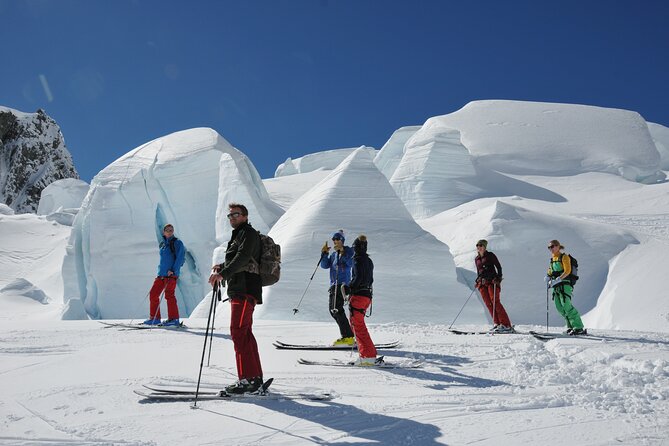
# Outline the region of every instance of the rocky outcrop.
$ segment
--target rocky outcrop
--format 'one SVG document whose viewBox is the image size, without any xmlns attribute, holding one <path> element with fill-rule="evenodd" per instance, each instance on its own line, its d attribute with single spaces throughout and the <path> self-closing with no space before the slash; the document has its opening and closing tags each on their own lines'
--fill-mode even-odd
<svg viewBox="0 0 669 446">
<path fill-rule="evenodd" d="M 0 106 L 0 200 L 19 213 L 36 213 L 42 190 L 54 181 L 67 178 L 79 178 L 70 154 L 65 145 L 63 136 L 57 123 L 41 109 L 34 113 L 26 113 Z"/>
</svg>

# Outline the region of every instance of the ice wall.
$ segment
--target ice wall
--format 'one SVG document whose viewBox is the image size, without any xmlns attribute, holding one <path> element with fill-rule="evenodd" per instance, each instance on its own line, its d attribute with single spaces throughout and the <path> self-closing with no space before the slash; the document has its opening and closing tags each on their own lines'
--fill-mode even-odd
<svg viewBox="0 0 669 446">
<path fill-rule="evenodd" d="M 216 219 L 217 205 L 221 192 L 219 182 L 226 183 L 223 192 L 226 196 L 246 199 L 255 195 L 267 195 L 256 171 L 246 157 L 212 129 L 199 128 L 177 132 L 142 145 L 111 164 L 95 177 L 74 223 L 63 267 L 66 300 L 74 298 L 81 299 L 88 314 L 96 318 L 142 318 L 148 311 L 147 293 L 156 275 L 158 260 L 158 244 L 162 234 L 162 226 L 169 222 L 175 226 L 175 235 L 183 241 L 187 250 L 186 261 L 182 269 L 177 290 L 180 312 L 185 318 L 205 295 L 213 250 L 218 244 L 216 240 Z M 244 178 L 240 181 L 224 182 L 228 178 Z M 266 228 L 273 223 L 259 219 Z M 226 154 L 226 161 L 222 163 L 221 156 Z"/>
</svg>

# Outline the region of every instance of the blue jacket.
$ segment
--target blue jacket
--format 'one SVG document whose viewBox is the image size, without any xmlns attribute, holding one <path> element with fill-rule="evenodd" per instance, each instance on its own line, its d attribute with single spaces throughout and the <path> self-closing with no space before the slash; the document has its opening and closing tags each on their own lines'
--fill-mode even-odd
<svg viewBox="0 0 669 446">
<path fill-rule="evenodd" d="M 323 269 L 330 269 L 330 285 L 340 284 L 349 285 L 351 278 L 351 269 L 353 262 L 353 256 L 354 252 L 351 247 L 344 246 L 344 256 L 341 256 L 335 251 L 329 255 L 323 251 L 321 258 L 320 265 Z"/>
<path fill-rule="evenodd" d="M 157 274 L 158 277 L 168 277 L 168 271 L 172 271 L 174 276 L 180 276 L 180 269 L 184 263 L 185 259 L 185 247 L 181 240 L 172 236 L 167 239 L 164 235 L 160 245 L 160 261 Z M 174 249 L 174 255 L 170 247 L 170 240 L 175 239 L 173 243 Z"/>
</svg>

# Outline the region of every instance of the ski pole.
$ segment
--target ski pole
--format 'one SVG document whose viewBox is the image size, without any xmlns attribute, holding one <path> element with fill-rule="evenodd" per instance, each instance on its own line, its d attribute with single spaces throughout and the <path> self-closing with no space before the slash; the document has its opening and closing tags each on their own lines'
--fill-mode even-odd
<svg viewBox="0 0 669 446">
<path fill-rule="evenodd" d="M 209 337 L 209 331 L 216 294 L 220 286 L 219 282 L 214 282 L 212 297 L 208 319 L 205 334 L 203 349 L 199 371 L 197 384 L 194 403 L 190 408 L 196 408 L 200 385 L 202 372 L 206 350 L 208 335 Z"/>
<path fill-rule="evenodd" d="M 448 328 L 449 329 L 451 329 L 452 326 L 455 322 L 461 313 L 472 296 L 476 290 L 476 287 L 474 287 L 474 288 L 458 313 L 453 321 Z"/>
<path fill-rule="evenodd" d="M 549 322 L 549 290 L 550 288 L 547 283 L 546 294 L 546 332 L 548 332 Z"/>
<path fill-rule="evenodd" d="M 312 274 L 306 288 L 297 305 L 294 309 L 293 307 L 294 316 L 299 311 L 298 309 L 301 304 L 302 301 L 305 296 L 307 291 L 320 264 L 320 258 Z"/>
<path fill-rule="evenodd" d="M 223 302 L 221 296 L 221 287 L 224 287 L 224 283 L 220 283 L 222 284 L 218 287 L 218 291 L 215 294 L 216 299 L 217 303 L 214 304 L 213 311 L 212 326 L 209 346 L 209 350 L 207 362 L 207 366 L 209 367 L 214 333 L 215 327 L 216 313 L 218 302 Z M 228 300 L 230 299 L 226 299 L 226 301 Z"/>
</svg>

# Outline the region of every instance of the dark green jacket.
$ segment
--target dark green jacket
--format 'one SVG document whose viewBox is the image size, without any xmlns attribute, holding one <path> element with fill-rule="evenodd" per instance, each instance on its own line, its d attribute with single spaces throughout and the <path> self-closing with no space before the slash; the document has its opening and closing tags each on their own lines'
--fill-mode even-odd
<svg viewBox="0 0 669 446">
<path fill-rule="evenodd" d="M 257 305 L 262 303 L 262 285 L 260 275 L 246 272 L 253 257 L 259 262 L 261 251 L 261 242 L 259 234 L 247 221 L 233 230 L 230 242 L 228 243 L 224 263 L 220 265 L 220 274 L 227 283 L 227 296 L 233 297 L 243 294 L 249 294 L 255 297 Z"/>
</svg>

